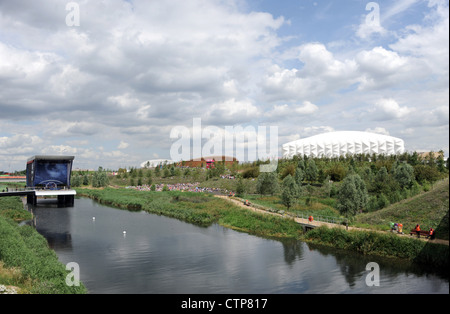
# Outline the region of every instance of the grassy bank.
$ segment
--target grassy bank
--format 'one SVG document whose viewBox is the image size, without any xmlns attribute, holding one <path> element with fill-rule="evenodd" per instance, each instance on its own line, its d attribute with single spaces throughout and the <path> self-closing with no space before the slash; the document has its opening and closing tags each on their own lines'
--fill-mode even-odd
<svg viewBox="0 0 450 314">
<path fill-rule="evenodd" d="M 415 227 L 416 224 L 420 224 L 423 231 L 433 227 L 436 231 L 436 237 L 440 239 L 449 240 L 449 234 L 448 218 L 449 208 L 449 180 L 448 179 L 437 182 L 430 191 L 422 193 L 413 197 L 391 205 L 385 208 L 375 212 L 358 215 L 356 217 L 354 225 L 359 227 L 379 229 L 380 230 L 388 230 L 390 221 L 404 224 L 404 233 L 408 232 Z"/>
<path fill-rule="evenodd" d="M 210 194 L 181 192 L 153 192 L 149 191 L 143 192 L 130 189 L 120 189 L 107 188 L 98 190 L 88 189 L 77 189 L 77 195 L 89 197 L 103 204 L 133 210 L 143 210 L 147 212 L 174 218 L 191 223 L 203 226 L 208 226 L 214 223 L 236 230 L 265 237 L 288 238 L 300 238 L 302 229 L 294 221 L 268 215 L 257 214 L 237 207 L 224 200 L 216 198 Z"/>
<path fill-rule="evenodd" d="M 87 293 L 86 289 L 83 285 L 70 287 L 65 283 L 66 277 L 69 273 L 63 264 L 59 262 L 58 258 L 55 252 L 49 248 L 48 244 L 45 238 L 38 233 L 33 227 L 25 225 L 20 227 L 17 222 L 23 219 L 18 217 L 28 217 L 27 212 L 23 209 L 22 200 L 18 197 L 4 197 L 0 199 L 0 285 L 13 286 L 18 288 L 14 291 L 21 293 L 46 294 L 64 294 Z"/>
<path fill-rule="evenodd" d="M 448 275 L 449 253 L 449 246 L 421 241 L 417 239 L 404 237 L 389 233 L 370 232 L 360 231 L 347 231 L 343 229 L 335 228 L 320 227 L 308 232 L 304 235 L 303 240 L 307 242 L 329 246 L 332 246 L 338 249 L 350 250 L 367 255 L 374 255 L 388 257 L 392 257 L 410 260 L 436 271 Z"/>
</svg>

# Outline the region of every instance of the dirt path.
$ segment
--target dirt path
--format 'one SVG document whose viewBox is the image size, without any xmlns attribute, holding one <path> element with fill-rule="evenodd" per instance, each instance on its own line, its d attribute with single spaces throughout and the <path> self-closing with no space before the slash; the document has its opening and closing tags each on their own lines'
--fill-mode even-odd
<svg viewBox="0 0 450 314">
<path fill-rule="evenodd" d="M 384 231 L 379 231 L 370 229 L 366 229 L 353 227 L 347 227 L 343 225 L 316 221 L 311 222 L 306 219 L 298 218 L 293 218 L 295 222 L 305 225 L 310 225 L 315 227 L 326 226 L 330 228 L 347 228 L 347 230 L 355 230 L 372 232 L 387 233 Z M 245 205 L 242 201 L 222 195 L 214 195 L 217 197 L 223 199 L 236 205 L 242 208 L 263 214 L 269 214 L 285 218 L 289 218 L 291 216 L 271 212 L 264 210 L 256 208 L 250 205 L 250 206 Z M 447 245 L 449 245 L 449 241 L 440 239 L 430 240 L 423 238 L 419 240 L 426 241 L 432 243 L 437 243 Z M 397 234 L 400 236 L 412 237 L 408 234 Z"/>
</svg>

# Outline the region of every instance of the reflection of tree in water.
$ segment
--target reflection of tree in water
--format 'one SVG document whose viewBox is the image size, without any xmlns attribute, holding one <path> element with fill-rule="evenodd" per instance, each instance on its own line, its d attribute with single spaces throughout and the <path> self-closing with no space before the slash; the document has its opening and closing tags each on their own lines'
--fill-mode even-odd
<svg viewBox="0 0 450 314">
<path fill-rule="evenodd" d="M 421 251 L 413 261 L 421 266 L 421 270 L 436 274 L 442 278 L 449 279 L 449 253 L 448 246 L 441 245 L 431 242 L 427 242 Z M 442 219 L 439 225 L 436 227 L 435 232 L 437 234 L 437 238 L 442 239 L 448 239 L 449 235 L 449 212 L 447 211 L 446 215 Z"/>
<path fill-rule="evenodd" d="M 286 262 L 288 265 L 292 265 L 295 261 L 297 258 L 301 260 L 303 253 L 303 242 L 296 240 L 283 240 L 282 243 L 284 251 L 284 258 Z"/>
<path fill-rule="evenodd" d="M 361 280 L 365 280 L 366 276 L 371 272 L 366 270 L 366 265 L 371 262 L 377 263 L 380 267 L 380 274 L 381 280 L 389 278 L 388 282 L 393 282 L 400 276 L 412 274 L 420 277 L 424 275 L 424 272 L 414 263 L 410 261 L 398 259 L 378 257 L 379 256 L 369 256 L 349 251 L 341 250 L 319 245 L 307 244 L 310 250 L 316 251 L 324 256 L 333 256 L 342 274 L 350 288 L 355 287 L 356 283 Z"/>
</svg>

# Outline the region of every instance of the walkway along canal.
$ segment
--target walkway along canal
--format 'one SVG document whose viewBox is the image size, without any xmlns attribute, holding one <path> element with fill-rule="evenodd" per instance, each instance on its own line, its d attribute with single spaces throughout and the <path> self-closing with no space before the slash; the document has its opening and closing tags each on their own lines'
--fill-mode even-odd
<svg viewBox="0 0 450 314">
<path fill-rule="evenodd" d="M 232 197 L 221 195 L 215 195 L 215 196 L 228 201 L 236 205 L 245 209 L 250 210 L 264 214 L 274 215 L 280 217 L 291 218 L 298 223 L 305 227 L 305 229 L 312 229 L 318 227 L 325 226 L 329 228 L 344 228 L 348 230 L 354 230 L 385 233 L 385 231 L 377 231 L 369 229 L 365 229 L 354 227 L 349 227 L 342 224 L 321 221 L 317 220 L 309 221 L 308 219 L 289 215 L 284 215 L 277 212 L 271 212 L 267 210 L 262 209 L 258 206 L 254 206 L 253 204 L 247 205 L 244 204 L 244 201 L 236 197 Z M 439 239 L 429 240 L 423 236 L 420 240 L 432 243 L 436 243 L 443 244 L 448 246 L 450 241 Z M 409 233 L 407 232 L 402 234 L 396 233 L 399 237 L 400 236 L 410 237 Z"/>
<path fill-rule="evenodd" d="M 143 293 L 150 294 L 165 293 L 208 294 L 231 293 L 260 294 L 295 293 L 439 293 L 446 294 L 449 290 L 448 279 L 424 272 L 407 262 L 361 255 L 308 244 L 294 240 L 280 241 L 253 236 L 222 227 L 216 224 L 206 228 L 173 219 L 144 212 L 128 211 L 104 206 L 90 199 L 80 198 L 75 201 L 74 207 L 60 208 L 51 201 L 41 200 L 33 209 L 36 219 L 36 229 L 45 236 L 63 264 L 74 262 L 79 265 L 81 280 L 91 293 Z M 367 286 L 366 279 L 370 274 L 365 267 L 372 262 L 379 264 L 379 286 Z"/>
</svg>

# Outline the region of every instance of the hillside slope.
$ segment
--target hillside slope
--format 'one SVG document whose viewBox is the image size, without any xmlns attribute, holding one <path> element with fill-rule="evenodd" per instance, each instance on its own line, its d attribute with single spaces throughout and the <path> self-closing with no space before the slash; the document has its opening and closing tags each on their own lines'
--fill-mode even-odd
<svg viewBox="0 0 450 314">
<path fill-rule="evenodd" d="M 404 227 L 404 232 L 407 233 L 414 228 L 416 224 L 420 224 L 422 230 L 427 230 L 431 227 L 435 229 L 437 238 L 449 240 L 449 229 L 448 225 L 449 215 L 449 179 L 447 178 L 434 184 L 433 188 L 430 191 L 422 193 L 413 197 L 391 205 L 384 209 L 374 212 L 360 215 L 356 217 L 356 224 L 365 224 L 374 227 L 383 227 L 388 228 L 390 222 L 402 223 Z"/>
</svg>

